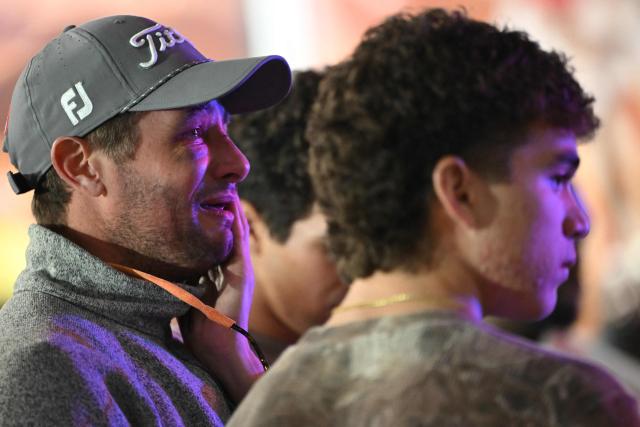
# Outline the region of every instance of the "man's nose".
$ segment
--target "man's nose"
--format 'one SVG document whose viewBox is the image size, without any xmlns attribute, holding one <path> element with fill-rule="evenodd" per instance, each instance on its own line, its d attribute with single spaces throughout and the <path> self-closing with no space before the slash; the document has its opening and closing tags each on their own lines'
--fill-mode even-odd
<svg viewBox="0 0 640 427">
<path fill-rule="evenodd" d="M 575 239 L 581 239 L 587 236 L 590 230 L 590 221 L 588 213 L 580 196 L 572 185 L 570 189 L 568 213 L 563 225 L 565 235 Z"/>
<path fill-rule="evenodd" d="M 249 172 L 250 168 L 249 161 L 231 139 L 227 137 L 223 139 L 220 143 L 213 146 L 210 155 L 212 163 L 210 170 L 215 174 L 215 178 L 235 183 L 243 181 Z"/>
</svg>

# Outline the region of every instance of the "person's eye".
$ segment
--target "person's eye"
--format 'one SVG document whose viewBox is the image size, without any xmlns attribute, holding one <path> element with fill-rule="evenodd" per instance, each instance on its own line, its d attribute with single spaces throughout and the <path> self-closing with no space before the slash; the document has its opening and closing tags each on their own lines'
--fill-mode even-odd
<svg viewBox="0 0 640 427">
<path fill-rule="evenodd" d="M 188 131 L 188 137 L 192 139 L 200 139 L 202 138 L 204 133 L 202 129 L 203 128 L 197 127 Z"/>
<path fill-rule="evenodd" d="M 571 181 L 573 177 L 573 174 L 557 174 L 551 176 L 551 181 L 554 187 L 555 188 L 559 188 L 565 186 L 567 186 Z"/>
<path fill-rule="evenodd" d="M 205 130 L 201 127 L 197 127 L 189 128 L 180 134 L 179 139 L 183 141 L 185 144 L 199 146 L 205 143 Z"/>
</svg>

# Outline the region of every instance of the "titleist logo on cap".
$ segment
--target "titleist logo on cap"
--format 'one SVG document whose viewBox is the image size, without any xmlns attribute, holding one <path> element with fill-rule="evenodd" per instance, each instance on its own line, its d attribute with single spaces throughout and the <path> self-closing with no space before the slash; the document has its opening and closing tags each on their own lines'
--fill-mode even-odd
<svg viewBox="0 0 640 427">
<path fill-rule="evenodd" d="M 146 28 L 132 36 L 128 43 L 135 47 L 141 47 L 147 44 L 149 49 L 150 59 L 146 62 L 139 63 L 140 67 L 147 68 L 151 67 L 157 62 L 158 56 L 158 51 L 163 52 L 167 49 L 184 42 L 187 39 L 173 29 L 166 27 L 162 30 L 163 26 L 160 24 L 156 24 L 156 25 Z M 159 49 L 156 46 L 154 35 L 159 42 Z"/>
</svg>

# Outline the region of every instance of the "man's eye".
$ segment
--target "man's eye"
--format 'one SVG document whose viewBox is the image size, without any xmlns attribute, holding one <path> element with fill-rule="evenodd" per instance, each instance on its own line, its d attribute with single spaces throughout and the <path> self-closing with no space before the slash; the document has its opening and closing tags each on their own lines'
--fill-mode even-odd
<svg viewBox="0 0 640 427">
<path fill-rule="evenodd" d="M 569 183 L 572 179 L 572 174 L 561 174 L 559 175 L 555 175 L 551 177 L 551 180 L 554 185 L 554 186 L 559 187 L 563 186 Z"/>
<path fill-rule="evenodd" d="M 198 139 L 203 137 L 203 130 L 199 127 L 192 129 L 189 132 L 188 136 L 192 138 L 193 139 Z"/>
</svg>

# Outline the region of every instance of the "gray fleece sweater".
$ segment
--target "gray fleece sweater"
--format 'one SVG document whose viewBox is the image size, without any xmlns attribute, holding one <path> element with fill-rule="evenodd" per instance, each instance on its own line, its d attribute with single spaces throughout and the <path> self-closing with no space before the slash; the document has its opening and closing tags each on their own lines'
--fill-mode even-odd
<svg viewBox="0 0 640 427">
<path fill-rule="evenodd" d="M 171 318 L 186 313 L 189 307 L 153 284 L 122 274 L 56 233 L 40 226 L 32 226 L 29 231 L 31 240 L 27 252 L 27 266 L 17 279 L 13 296 L 0 311 L 0 425 L 221 425 L 229 416 L 229 406 L 220 389 L 183 345 L 171 338 L 169 323 Z M 201 296 L 202 289 L 187 287 L 190 292 Z"/>
</svg>

